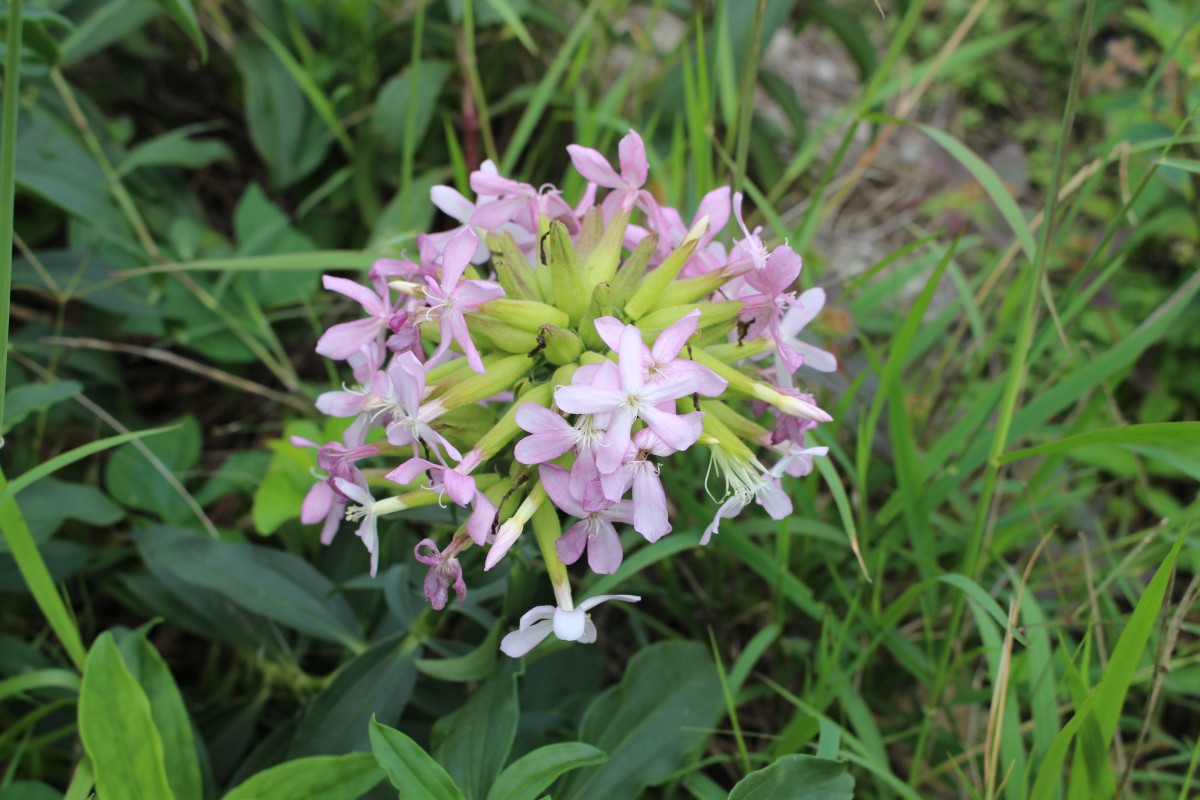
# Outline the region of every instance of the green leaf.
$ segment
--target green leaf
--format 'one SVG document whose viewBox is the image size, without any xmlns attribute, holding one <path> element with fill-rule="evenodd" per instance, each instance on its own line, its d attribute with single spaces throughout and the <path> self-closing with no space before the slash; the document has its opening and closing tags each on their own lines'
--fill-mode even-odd
<svg viewBox="0 0 1200 800">
<path fill-rule="evenodd" d="M 1164 158 L 1159 161 L 1160 166 L 1181 170 L 1195 174 L 1200 174 L 1200 160 L 1190 159 Z"/>
<path fill-rule="evenodd" d="M 285 762 L 254 775 L 226 794 L 223 800 L 355 800 L 378 784 L 385 776 L 369 753 L 338 756 L 318 756 Z"/>
<path fill-rule="evenodd" d="M 259 41 L 242 38 L 234 49 L 235 60 L 242 75 L 245 89 L 245 110 L 248 129 L 252 143 L 270 170 L 272 186 L 285 189 L 310 174 L 324 159 L 332 140 L 282 63 Z"/>
<path fill-rule="evenodd" d="M 125 510 L 114 502 L 102 491 L 92 486 L 64 481 L 51 477 L 46 477 L 22 490 L 16 497 L 35 541 L 40 543 L 52 537 L 66 520 L 70 519 L 96 527 L 107 527 L 115 524 L 125 517 Z M 7 546 L 0 541 L 0 552 L 6 552 Z"/>
<path fill-rule="evenodd" d="M 483 800 L 506 762 L 514 741 L 519 717 L 516 678 L 520 671 L 520 662 L 506 660 L 498 670 L 474 692 L 464 705 L 454 713 L 440 719 L 433 727 L 434 756 L 461 789 L 468 800 Z"/>
<path fill-rule="evenodd" d="M 590 745 L 579 742 L 569 742 L 544 746 L 518 759 L 500 773 L 487 796 L 487 800 L 537 800 L 552 783 L 568 771 L 582 767 L 600 765 L 609 758 L 604 752 Z"/>
<path fill-rule="evenodd" d="M 172 19 L 180 26 L 196 45 L 200 53 L 202 62 L 207 62 L 208 52 L 206 42 L 194 9 L 190 0 L 155 0 L 158 4 L 164 8 Z"/>
<path fill-rule="evenodd" d="M 353 612 L 345 599 L 335 593 L 335 587 L 329 579 L 306 561 L 288 553 L 267 547 L 218 541 L 197 535 L 189 538 L 156 534 L 156 528 L 134 534 L 146 551 L 145 556 L 154 560 L 182 582 L 215 591 L 233 604 L 323 640 L 340 643 L 355 651 L 364 647 Z"/>
<path fill-rule="evenodd" d="M 167 779 L 162 740 L 154 722 L 149 700 L 125 664 L 111 634 L 106 632 L 98 637 L 87 657 L 78 709 L 80 735 L 93 767 L 97 792 L 100 797 L 127 800 L 171 800 L 175 797 Z"/>
<path fill-rule="evenodd" d="M 413 68 L 406 68 L 383 85 L 377 97 L 371 120 L 372 131 L 378 138 L 382 149 L 388 152 L 399 152 L 402 148 L 410 126 L 414 149 L 423 140 L 433 119 L 435 110 L 445 82 L 454 67 L 450 62 L 437 60 L 421 60 L 415 98 L 410 98 L 413 81 Z M 416 102 L 413 108 L 414 119 L 409 120 L 410 101 Z"/>
<path fill-rule="evenodd" d="M 498 645 L 502 625 L 497 621 L 479 646 L 465 655 L 447 659 L 416 659 L 416 667 L 421 673 L 440 680 L 451 682 L 466 682 L 482 680 L 492 673 L 499 652 Z"/>
<path fill-rule="evenodd" d="M 201 800 L 203 793 L 201 773 L 191 720 L 179 690 L 169 668 L 155 647 L 141 635 L 127 635 L 118 644 L 125 664 L 148 698 L 152 717 L 161 739 L 167 778 L 176 800 Z"/>
<path fill-rule="evenodd" d="M 397 720 L 410 699 L 416 679 L 415 657 L 418 651 L 415 644 L 403 634 L 396 634 L 375 644 L 339 669 L 332 680 L 308 707 L 299 725 L 290 753 L 291 757 L 321 754 L 370 751 L 369 724 L 374 715 L 389 720 Z"/>
<path fill-rule="evenodd" d="M 375 759 L 386 773 L 393 786 L 402 791 L 404 800 L 465 800 L 463 794 L 443 768 L 406 734 L 371 719 L 370 728 L 370 738 Z"/>
<path fill-rule="evenodd" d="M 703 745 L 722 710 L 721 686 L 706 647 L 696 642 L 661 642 L 641 650 L 627 664 L 622 682 L 594 699 L 583 716 L 579 739 L 609 753 L 608 763 L 583 769 L 569 775 L 556 794 L 556 800 L 604 800 L 638 796 L 644 787 L 672 774 L 688 755 Z"/>
<path fill-rule="evenodd" d="M 804 755 L 790 755 L 782 757 L 769 766 L 751 773 L 737 783 L 729 795 L 729 800 L 851 800 L 855 783 L 854 778 L 849 775 L 843 762 Z"/>
<path fill-rule="evenodd" d="M 1064 452 L 1084 447 L 1100 445 L 1132 445 L 1154 443 L 1192 443 L 1200 441 L 1200 422 L 1169 422 L 1134 425 L 1086 432 L 1036 446 L 1008 453 L 1000 458 L 1000 463 L 1005 464 L 1033 456 Z"/>
<path fill-rule="evenodd" d="M 124 176 L 140 168 L 162 166 L 196 169 L 217 161 L 233 161 L 233 153 L 227 145 L 216 139 L 192 139 L 194 135 L 212 130 L 214 126 L 207 124 L 195 124 L 184 126 L 138 144 L 117 166 L 118 175 Z"/>
<path fill-rule="evenodd" d="M 17 780 L 0 790 L 0 800 L 62 800 L 63 796 L 60 790 L 55 789 L 47 784 L 37 781 Z"/>
<path fill-rule="evenodd" d="M 14 695 L 44 689 L 62 689 L 78 693 L 81 685 L 79 677 L 76 673 L 63 669 L 42 669 L 18 674 L 0 681 L 0 701 Z"/>
<path fill-rule="evenodd" d="M 32 383 L 13 388 L 6 392 L 2 433 L 7 434 L 18 424 L 31 415 L 48 409 L 82 391 L 82 384 L 72 380 L 65 380 L 52 383 Z"/>
<path fill-rule="evenodd" d="M 977 155 L 950 134 L 928 125 L 918 124 L 917 126 L 951 155 L 972 175 L 996 206 L 1000 213 L 1012 230 L 1027 258 L 1034 259 L 1037 248 L 1027 220 L 1007 187 L 991 167 Z"/>
<path fill-rule="evenodd" d="M 1054 797 L 1068 750 L 1072 741 L 1091 714 L 1099 720 L 1102 743 L 1106 745 L 1112 740 L 1127 692 L 1153 629 L 1186 534 L 1181 534 L 1147 586 L 1125 624 L 1101 680 L 1083 702 L 1077 706 L 1075 714 L 1059 731 L 1038 770 L 1030 797 L 1034 800 L 1049 800 Z"/>
<path fill-rule="evenodd" d="M 192 512 L 177 490 L 155 469 L 147 464 L 144 454 L 129 443 L 116 450 L 105 467 L 105 482 L 113 498 L 130 507 L 152 512 L 166 521 L 177 522 L 187 518 Z M 167 434 L 157 437 L 147 445 L 169 471 L 182 481 L 186 472 L 197 463 L 201 450 L 201 432 L 196 418 L 188 414 Z"/>
<path fill-rule="evenodd" d="M 954 573 L 939 576 L 938 580 L 960 589 L 997 623 L 1002 629 L 1007 631 L 1010 627 L 1008 615 L 994 598 L 989 594 L 976 582 L 961 574 Z M 1022 635 L 1014 629 L 1012 632 L 1015 639 L 1023 645 L 1026 644 Z"/>
</svg>

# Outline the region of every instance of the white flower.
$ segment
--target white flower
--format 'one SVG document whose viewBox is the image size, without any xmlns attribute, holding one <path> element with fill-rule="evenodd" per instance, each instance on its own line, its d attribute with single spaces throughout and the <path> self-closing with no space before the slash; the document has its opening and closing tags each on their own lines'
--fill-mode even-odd
<svg viewBox="0 0 1200 800">
<path fill-rule="evenodd" d="M 629 595 L 600 595 L 583 601 L 576 608 L 564 608 L 547 605 L 538 606 L 525 613 L 520 620 L 519 629 L 506 635 L 500 645 L 501 652 L 516 659 L 527 653 L 548 636 L 551 631 L 561 640 L 588 644 L 596 641 L 597 631 L 587 612 L 598 604 L 614 599 L 629 602 L 639 602 L 641 597 Z"/>
</svg>

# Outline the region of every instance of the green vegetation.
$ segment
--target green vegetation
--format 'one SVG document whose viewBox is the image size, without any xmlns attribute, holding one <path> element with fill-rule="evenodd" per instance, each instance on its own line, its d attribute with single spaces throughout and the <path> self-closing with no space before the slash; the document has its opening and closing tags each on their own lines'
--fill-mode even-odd
<svg viewBox="0 0 1200 800">
<path fill-rule="evenodd" d="M 1200 784 L 1200 551 L 1197 547 L 1200 323 L 1200 128 L 1200 14 L 1185 0 L 898 0 L 873 4 L 817 0 L 458 0 L 202 3 L 179 0 L 8 1 L 0 157 L 0 221 L 13 261 L 0 491 L 0 798 L 376 798 L 637 798 L 1189 798 Z M 533 546 L 486 575 L 478 551 L 463 557 L 471 595 L 436 614 L 423 601 L 413 544 L 457 523 L 449 507 L 381 523 L 382 566 L 371 580 L 360 542 L 345 532 L 328 548 L 297 519 L 315 457 L 287 437 L 337 438 L 310 409 L 316 395 L 344 379 L 312 350 L 320 330 L 358 311 L 319 286 L 322 271 L 356 275 L 378 257 L 414 251 L 417 233 L 450 227 L 427 199 L 437 183 L 469 193 L 468 174 L 485 158 L 532 185 L 563 179 L 571 141 L 609 153 L 631 125 L 646 138 L 655 194 L 690 213 L 707 190 L 729 182 L 747 194 L 748 221 L 804 255 L 803 287 L 824 286 L 831 300 L 814 327 L 842 369 L 808 385 L 836 419 L 818 434 L 831 453 L 793 492 L 796 514 L 778 523 L 748 512 L 702 549 L 697 544 L 716 507 L 702 487 L 703 460 L 663 471 L 676 530 L 627 558 L 615 579 L 644 600 L 607 618 L 598 645 L 546 644 L 519 663 L 498 654 L 497 641 L 549 588 L 526 579 Z M 578 596 L 610 592 L 616 580 L 589 575 Z"/>
</svg>

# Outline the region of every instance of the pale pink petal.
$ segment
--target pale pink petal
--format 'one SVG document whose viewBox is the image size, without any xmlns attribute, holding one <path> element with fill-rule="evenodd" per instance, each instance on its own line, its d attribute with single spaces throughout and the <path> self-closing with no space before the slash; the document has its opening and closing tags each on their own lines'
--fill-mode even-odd
<svg viewBox="0 0 1200 800">
<path fill-rule="evenodd" d="M 777 520 L 784 519 L 792 513 L 793 507 L 791 500 L 782 489 L 778 478 L 770 478 L 768 486 L 760 491 L 757 496 L 759 502 L 771 518 Z"/>
<path fill-rule="evenodd" d="M 702 431 L 702 413 L 694 412 L 682 416 L 660 410 L 653 407 L 642 407 L 640 414 L 650 428 L 664 443 L 678 451 L 686 450 L 697 441 Z"/>
<path fill-rule="evenodd" d="M 531 186 L 509 178 L 502 177 L 494 173 L 481 170 L 471 173 L 469 180 L 471 189 L 478 195 L 495 197 L 511 195 L 529 195 L 533 190 Z"/>
<path fill-rule="evenodd" d="M 514 414 L 514 420 L 521 429 L 531 434 L 550 433 L 570 433 L 571 427 L 562 416 L 541 405 L 535 403 L 525 402 L 518 406 Z"/>
<path fill-rule="evenodd" d="M 496 516 L 496 507 L 488 496 L 481 492 L 477 492 L 473 504 L 473 511 L 466 524 L 466 531 L 474 543 L 479 546 L 483 546 L 490 532 Z"/>
<path fill-rule="evenodd" d="M 475 208 L 475 204 L 466 198 L 453 187 L 442 185 L 437 185 L 430 188 L 430 201 L 439 209 L 460 223 L 467 223 Z"/>
<path fill-rule="evenodd" d="M 443 314 L 441 321 L 441 329 L 443 338 L 451 338 L 458 343 L 466 358 L 469 366 L 473 371 L 479 374 L 485 374 L 486 370 L 479 353 L 471 338 L 465 319 L 460 311 L 455 309 Z"/>
<path fill-rule="evenodd" d="M 482 304 L 505 296 L 505 291 L 500 285 L 489 281 L 477 280 L 464 280 L 459 283 L 454 292 L 455 306 L 462 311 L 476 311 Z"/>
<path fill-rule="evenodd" d="M 838 368 L 837 358 L 830 352 L 802 341 L 793 342 L 794 349 L 803 357 L 803 366 L 821 372 L 836 372 Z"/>
<path fill-rule="evenodd" d="M 373 498 L 370 493 L 366 488 L 341 478 L 333 478 L 336 487 L 345 497 L 358 504 L 368 508 L 373 505 Z"/>
<path fill-rule="evenodd" d="M 567 452 L 573 444 L 573 439 L 569 428 L 567 432 L 555 433 L 534 434 L 524 438 L 517 443 L 514 449 L 514 455 L 517 461 L 527 465 L 540 464 L 557 458 Z"/>
<path fill-rule="evenodd" d="M 414 457 L 404 462 L 385 476 L 387 480 L 403 485 L 411 484 L 419 474 L 438 466 L 423 458 Z"/>
<path fill-rule="evenodd" d="M 487 230 L 496 230 L 508 223 L 529 204 L 528 198 L 517 196 L 478 205 L 470 219 L 470 224 Z"/>
<path fill-rule="evenodd" d="M 792 338 L 807 326 L 825 306 L 826 298 L 824 290 L 818 287 L 804 291 L 792 304 L 780 322 L 780 333 L 782 337 Z"/>
<path fill-rule="evenodd" d="M 596 462 L 600 473 L 609 473 L 618 469 L 623 463 L 627 449 L 630 443 L 630 433 L 636 416 L 629 407 L 622 407 L 613 415 L 601 445 Z"/>
<path fill-rule="evenodd" d="M 387 373 L 393 388 L 399 398 L 402 408 L 410 415 L 415 416 L 420 405 L 424 391 L 425 381 L 425 368 L 411 351 L 407 351 L 396 356 L 388 368 Z"/>
<path fill-rule="evenodd" d="M 313 485 L 306 495 L 301 507 L 300 519 L 302 524 L 311 525 L 323 521 L 329 513 L 332 506 L 335 494 L 327 481 L 322 480 Z"/>
<path fill-rule="evenodd" d="M 588 516 L 579 499 L 574 496 L 570 489 L 570 477 L 568 472 L 560 467 L 544 464 L 539 469 L 539 476 L 543 487 L 554 505 L 571 516 L 582 518 Z"/>
<path fill-rule="evenodd" d="M 573 564 L 578 561 L 588 543 L 587 528 L 586 522 L 580 521 L 570 526 L 555 542 L 556 551 L 564 564 Z"/>
<path fill-rule="evenodd" d="M 618 367 L 621 379 L 621 387 L 625 392 L 632 393 L 640 389 L 645 383 L 643 372 L 642 358 L 643 344 L 640 332 L 636 327 L 631 325 L 624 328 L 619 343 L 619 352 Z"/>
<path fill-rule="evenodd" d="M 443 256 L 442 274 L 441 285 L 447 293 L 453 292 L 467 265 L 474 256 L 478 245 L 478 238 L 470 227 L 464 227 L 447 243 Z"/>
<path fill-rule="evenodd" d="M 576 607 L 584 611 L 589 611 L 596 606 L 610 600 L 618 600 L 631 603 L 640 601 L 640 596 L 626 595 L 601 595 L 590 598 L 579 603 Z"/>
<path fill-rule="evenodd" d="M 623 553 L 619 537 L 612 523 L 604 519 L 597 519 L 595 523 L 594 535 L 588 541 L 588 567 L 597 574 L 612 574 L 619 568 L 623 558 Z"/>
<path fill-rule="evenodd" d="M 611 413 L 621 406 L 625 396 L 617 390 L 599 388 L 594 386 L 571 385 L 557 388 L 554 395 L 556 405 L 565 412 L 594 414 L 599 413 Z"/>
<path fill-rule="evenodd" d="M 452 469 L 443 469 L 443 484 L 449 497 L 458 505 L 466 507 L 470 504 L 476 493 L 475 488 L 475 481 L 473 477 L 459 473 Z"/>
<path fill-rule="evenodd" d="M 648 163 L 644 143 L 640 136 L 632 128 L 626 136 L 621 139 L 618 146 L 619 159 L 621 167 L 621 177 L 630 188 L 640 188 L 646 181 L 648 169 Z"/>
<path fill-rule="evenodd" d="M 656 362 L 666 362 L 676 358 L 688 340 L 695 332 L 699 324 L 700 312 L 697 308 L 693 310 L 662 331 L 656 339 L 651 349 L 652 356 Z"/>
<path fill-rule="evenodd" d="M 620 175 L 617 174 L 604 156 L 594 149 L 572 144 L 566 148 L 577 171 L 585 178 L 605 188 L 616 189 L 624 188 L 625 184 Z"/>
<path fill-rule="evenodd" d="M 548 618 L 531 625 L 505 635 L 500 645 L 501 652 L 512 658 L 518 658 L 526 654 L 547 637 L 552 632 L 552 623 Z"/>
<path fill-rule="evenodd" d="M 383 329 L 386 322 L 376 317 L 369 317 L 333 325 L 321 335 L 316 346 L 316 353 L 337 360 L 344 360 L 359 352 L 365 344 L 370 343 Z"/>
<path fill-rule="evenodd" d="M 696 220 L 706 215 L 709 219 L 709 233 L 705 235 L 710 238 L 720 232 L 727 225 L 731 211 L 731 189 L 727 185 L 708 192 L 701 201 L 696 214 Z"/>
<path fill-rule="evenodd" d="M 356 281 L 325 275 L 322 280 L 324 288 L 344 295 L 358 302 L 371 316 L 381 316 L 385 314 L 387 309 L 385 302 L 379 295 Z"/>
<path fill-rule="evenodd" d="M 621 335 L 626 325 L 614 317 L 608 316 L 595 319 L 593 323 L 599 336 L 611 350 L 616 351 L 619 349 L 619 344 Z"/>
<path fill-rule="evenodd" d="M 634 529 L 652 543 L 671 531 L 665 494 L 659 477 L 649 470 L 641 469 L 635 474 L 633 482 L 633 497 Z"/>
<path fill-rule="evenodd" d="M 317 409 L 328 416 L 342 418 L 355 416 L 362 412 L 369 398 L 364 394 L 346 391 L 331 391 L 322 393 L 317 399 L 315 405 Z"/>
<path fill-rule="evenodd" d="M 582 644 L 587 644 L 594 643 L 597 638 L 597 630 L 595 625 L 589 617 L 585 622 L 585 628 L 583 633 L 576 641 Z"/>
</svg>

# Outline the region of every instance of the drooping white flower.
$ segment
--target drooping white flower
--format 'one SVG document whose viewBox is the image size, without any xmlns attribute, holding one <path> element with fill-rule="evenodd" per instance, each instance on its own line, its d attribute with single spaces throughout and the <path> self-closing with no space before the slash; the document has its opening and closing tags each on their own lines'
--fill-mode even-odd
<svg viewBox="0 0 1200 800">
<path fill-rule="evenodd" d="M 627 602 L 639 602 L 641 597 L 630 595 L 600 595 L 583 601 L 575 608 L 565 608 L 547 605 L 538 606 L 525 613 L 520 621 L 518 630 L 506 635 L 500 645 L 501 651 L 510 657 L 517 658 L 529 652 L 552 632 L 561 640 L 587 644 L 596 641 L 597 631 L 587 612 L 601 603 L 611 600 L 619 600 Z"/>
</svg>

